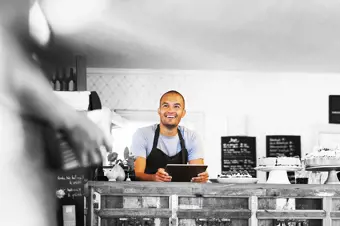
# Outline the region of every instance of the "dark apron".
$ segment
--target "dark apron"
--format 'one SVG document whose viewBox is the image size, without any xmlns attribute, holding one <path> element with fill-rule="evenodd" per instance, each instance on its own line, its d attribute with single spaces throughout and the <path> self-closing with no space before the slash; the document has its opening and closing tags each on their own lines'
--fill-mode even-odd
<svg viewBox="0 0 340 226">
<path fill-rule="evenodd" d="M 181 133 L 179 129 L 177 129 L 181 147 L 181 151 L 175 155 L 171 157 L 170 157 L 164 153 L 164 152 L 157 148 L 158 141 L 160 132 L 160 126 L 158 125 L 156 130 L 155 133 L 152 150 L 146 160 L 146 166 L 145 173 L 148 174 L 155 174 L 159 168 L 164 168 L 168 164 L 187 164 L 188 160 L 188 154 L 187 150 L 185 146 L 184 140 Z"/>
</svg>

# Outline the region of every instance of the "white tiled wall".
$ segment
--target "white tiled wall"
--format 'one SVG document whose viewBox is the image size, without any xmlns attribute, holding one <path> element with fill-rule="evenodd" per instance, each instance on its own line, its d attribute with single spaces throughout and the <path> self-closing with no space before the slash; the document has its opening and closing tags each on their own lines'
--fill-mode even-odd
<svg viewBox="0 0 340 226">
<path fill-rule="evenodd" d="M 209 166 L 209 172 L 213 177 L 220 172 L 220 137 L 228 135 L 242 135 L 257 136 L 257 157 L 265 156 L 265 135 L 301 135 L 302 155 L 310 151 L 317 142 L 317 132 L 322 128 L 327 131 L 331 126 L 333 131 L 340 131 L 338 125 L 328 125 L 328 95 L 333 94 L 340 94 L 340 74 L 321 74 L 242 72 L 216 71 L 189 71 L 155 70 L 100 69 L 88 68 L 88 90 L 94 90 L 98 92 L 103 104 L 113 109 L 144 110 L 157 110 L 161 94 L 171 89 L 177 90 L 183 94 L 186 100 L 186 107 L 188 112 L 198 112 L 204 114 L 204 122 L 203 131 L 199 131 L 204 142 L 206 161 Z M 260 173 L 260 178 L 265 177 Z"/>
</svg>

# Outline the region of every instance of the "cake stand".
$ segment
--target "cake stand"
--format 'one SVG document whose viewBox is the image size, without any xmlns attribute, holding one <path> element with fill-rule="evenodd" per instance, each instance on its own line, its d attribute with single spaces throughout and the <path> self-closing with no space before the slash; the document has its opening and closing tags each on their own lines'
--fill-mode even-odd
<svg viewBox="0 0 340 226">
<path fill-rule="evenodd" d="M 269 172 L 269 176 L 266 182 L 266 183 L 277 184 L 290 184 L 290 182 L 288 178 L 287 172 L 293 172 L 298 171 L 302 169 L 302 167 L 294 166 L 267 166 L 269 167 L 259 166 L 261 167 L 257 167 L 254 169 L 261 171 Z"/>
<path fill-rule="evenodd" d="M 340 184 L 340 180 L 339 182 L 337 175 L 337 171 L 340 171 L 340 166 L 338 165 L 336 166 L 312 166 L 306 167 L 306 170 L 309 171 L 328 171 L 328 176 L 324 184 Z"/>
</svg>

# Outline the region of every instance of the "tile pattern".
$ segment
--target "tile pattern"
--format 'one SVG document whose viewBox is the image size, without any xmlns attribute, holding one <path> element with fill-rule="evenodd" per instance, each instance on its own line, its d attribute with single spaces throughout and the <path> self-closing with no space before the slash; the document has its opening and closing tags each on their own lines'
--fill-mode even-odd
<svg viewBox="0 0 340 226">
<path fill-rule="evenodd" d="M 201 95 L 202 88 L 206 82 L 198 77 L 194 78 L 192 73 L 173 71 L 168 71 L 148 70 L 147 72 L 142 70 L 107 70 L 109 71 L 100 72 L 90 71 L 87 76 L 87 84 L 88 90 L 97 91 L 101 99 L 103 105 L 107 106 L 113 109 L 133 109 L 148 110 L 157 109 L 160 96 L 165 92 L 172 89 L 178 90 L 180 92 L 184 95 L 191 109 L 195 109 L 197 97 Z"/>
</svg>

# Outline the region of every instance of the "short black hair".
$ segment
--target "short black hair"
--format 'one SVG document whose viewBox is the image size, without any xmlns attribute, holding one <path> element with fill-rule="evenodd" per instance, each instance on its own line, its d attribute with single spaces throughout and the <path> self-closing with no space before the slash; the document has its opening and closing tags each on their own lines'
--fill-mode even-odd
<svg viewBox="0 0 340 226">
<path fill-rule="evenodd" d="M 182 98 L 183 102 L 183 106 L 184 104 L 183 109 L 185 109 L 185 100 L 182 94 L 175 90 L 171 90 L 169 91 L 168 91 L 161 96 L 160 100 L 160 104 L 161 106 L 161 101 L 164 96 L 168 94 L 176 94 L 178 95 Z"/>
</svg>

